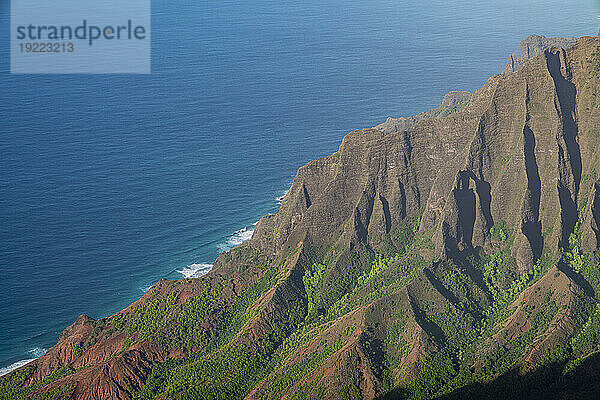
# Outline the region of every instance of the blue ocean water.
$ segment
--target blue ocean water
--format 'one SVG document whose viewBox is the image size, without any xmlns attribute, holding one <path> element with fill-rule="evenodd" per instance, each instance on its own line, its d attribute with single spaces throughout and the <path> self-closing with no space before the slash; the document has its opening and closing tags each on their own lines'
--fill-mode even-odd
<svg viewBox="0 0 600 400">
<path fill-rule="evenodd" d="M 258 218 L 278 208 L 277 197 L 285 193 L 298 167 L 312 159 L 335 152 L 344 134 L 353 129 L 374 126 L 390 116 L 411 115 L 436 106 L 448 90 L 477 90 L 491 74 L 503 71 L 507 57 L 528 34 L 563 35 L 595 35 L 599 27 L 600 1 L 584 0 L 567 5 L 557 0 L 474 2 L 464 0 L 402 1 L 342 1 L 199 0 L 191 1 L 152 2 L 152 74 L 148 76 L 10 75 L 8 56 L 0 60 L 0 368 L 38 356 L 57 341 L 59 332 L 83 312 L 95 318 L 111 315 L 139 297 L 147 287 L 162 277 L 177 278 L 207 269 L 219 253 L 249 237 Z M 9 1 L 0 1 L 1 54 L 9 55 Z"/>
</svg>

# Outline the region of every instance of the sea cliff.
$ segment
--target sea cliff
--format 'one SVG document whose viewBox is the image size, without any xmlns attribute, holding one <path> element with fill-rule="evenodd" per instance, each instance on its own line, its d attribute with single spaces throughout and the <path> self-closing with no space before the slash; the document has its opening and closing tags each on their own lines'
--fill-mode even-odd
<svg viewBox="0 0 600 400">
<path fill-rule="evenodd" d="M 83 315 L 62 333 L 57 344 L 42 357 L 0 379 L 0 398 L 128 399 L 133 398 L 408 398 L 489 398 L 526 397 L 586 395 L 599 392 L 598 379 L 581 387 L 581 377 L 597 373 L 600 327 L 598 252 L 600 245 L 600 38 L 586 37 L 577 40 L 535 37 L 526 41 L 520 56 L 511 56 L 506 71 L 489 79 L 476 93 L 452 92 L 439 108 L 408 118 L 391 118 L 381 125 L 348 133 L 336 153 L 301 166 L 277 213 L 262 217 L 251 240 L 219 256 L 212 270 L 202 278 L 157 282 L 143 297 L 112 317 L 95 320 Z"/>
</svg>

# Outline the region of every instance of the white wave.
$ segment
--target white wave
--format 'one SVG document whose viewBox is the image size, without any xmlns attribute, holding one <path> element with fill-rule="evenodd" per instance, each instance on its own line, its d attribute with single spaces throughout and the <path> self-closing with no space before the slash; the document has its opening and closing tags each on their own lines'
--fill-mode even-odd
<svg viewBox="0 0 600 400">
<path fill-rule="evenodd" d="M 28 351 L 29 353 L 33 355 L 34 358 L 37 358 L 42 356 L 46 354 L 47 350 L 48 349 L 38 348 L 40 347 L 36 347 Z"/>
<path fill-rule="evenodd" d="M 286 190 L 283 194 L 275 198 L 276 202 L 281 205 L 285 196 L 286 196 L 289 190 Z"/>
<path fill-rule="evenodd" d="M 33 361 L 37 358 L 44 355 L 47 350 L 40 348 L 36 347 L 36 348 L 29 350 L 28 352 L 33 355 L 34 358 L 21 360 L 14 363 L 9 366 L 0 369 L 0 377 L 7 374 Z"/>
<path fill-rule="evenodd" d="M 226 252 L 232 249 L 232 248 L 240 245 L 246 241 L 251 239 L 254 233 L 255 227 L 261 220 L 258 220 L 250 226 L 247 226 L 235 232 L 227 238 L 225 242 L 218 245 L 219 250 L 222 252 Z M 280 206 L 284 198 L 287 194 L 289 190 L 287 190 L 275 199 Z"/>
<path fill-rule="evenodd" d="M 7 374 L 35 360 L 36 359 L 28 359 L 24 360 L 18 361 L 7 367 L 1 368 L 0 369 L 0 376 L 6 375 Z"/>
<path fill-rule="evenodd" d="M 180 270 L 176 271 L 181 274 L 186 278 L 197 278 L 203 276 L 211 270 L 213 266 L 212 264 L 192 264 L 187 266 Z"/>
<path fill-rule="evenodd" d="M 245 227 L 237 231 L 229 237 L 225 242 L 218 245 L 219 249 L 223 252 L 229 251 L 234 247 L 241 245 L 244 242 L 252 238 L 254 232 L 254 228 L 255 224 L 251 227 Z"/>
<path fill-rule="evenodd" d="M 148 286 L 143 286 L 139 288 L 144 294 L 148 292 L 152 287 L 154 285 L 146 285 Z"/>
</svg>

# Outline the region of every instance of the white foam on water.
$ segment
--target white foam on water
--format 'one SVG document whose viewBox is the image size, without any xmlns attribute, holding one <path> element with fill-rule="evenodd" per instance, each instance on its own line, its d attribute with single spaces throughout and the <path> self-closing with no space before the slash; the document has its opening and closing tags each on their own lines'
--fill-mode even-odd
<svg viewBox="0 0 600 400">
<path fill-rule="evenodd" d="M 247 226 L 238 230 L 228 237 L 225 242 L 218 245 L 219 250 L 222 252 L 226 252 L 230 250 L 235 247 L 240 245 L 246 241 L 251 239 L 254 233 L 255 227 L 260 221 L 260 220 L 252 224 L 252 226 Z M 288 189 L 279 196 L 275 198 L 276 202 L 281 205 L 285 196 L 286 196 L 290 189 Z"/>
<path fill-rule="evenodd" d="M 0 376 L 6 375 L 7 374 L 29 363 L 30 362 L 36 360 L 34 359 L 24 359 L 26 360 L 21 360 L 14 363 L 7 367 L 1 368 L 0 369 Z"/>
<path fill-rule="evenodd" d="M 213 266 L 212 264 L 192 264 L 185 267 L 180 270 L 176 271 L 181 274 L 186 278 L 197 278 L 203 276 L 211 270 Z"/>
<path fill-rule="evenodd" d="M 283 194 L 275 198 L 276 202 L 280 205 L 282 204 L 284 198 L 287 194 L 289 190 L 286 190 Z"/>
<path fill-rule="evenodd" d="M 241 228 L 228 237 L 226 241 L 218 245 L 219 249 L 224 252 L 228 251 L 237 246 L 252 238 L 256 226 L 260 220 L 252 224 L 252 226 Z M 199 263 L 189 265 L 177 271 L 186 278 L 197 278 L 202 276 L 209 272 L 213 266 L 212 264 Z M 36 347 L 28 351 L 35 358 L 26 359 L 18 361 L 9 366 L 0 369 L 0 376 L 5 375 L 25 365 L 46 353 L 46 349 Z M 275 198 L 278 204 L 281 204 L 288 191 L 287 189 L 283 194 Z M 140 290 L 145 293 L 154 285 L 140 287 Z"/>
<path fill-rule="evenodd" d="M 36 347 L 28 351 L 31 354 L 36 358 L 40 357 L 46 354 L 47 350 L 48 349 L 38 348 L 40 347 Z"/>
<path fill-rule="evenodd" d="M 233 234 L 227 238 L 225 242 L 218 245 L 219 249 L 224 252 L 231 250 L 232 248 L 240 245 L 251 238 L 254 232 L 254 227 L 256 223 L 251 227 L 245 227 L 237 231 Z"/>
<path fill-rule="evenodd" d="M 47 350 L 37 347 L 28 351 L 35 358 L 26 359 L 18 361 L 14 363 L 9 366 L 2 368 L 0 368 L 0 377 L 7 374 L 33 361 L 37 358 L 43 356 Z"/>
<path fill-rule="evenodd" d="M 148 286 L 143 286 L 139 288 L 144 294 L 148 292 L 152 287 L 154 285 L 146 285 Z"/>
</svg>

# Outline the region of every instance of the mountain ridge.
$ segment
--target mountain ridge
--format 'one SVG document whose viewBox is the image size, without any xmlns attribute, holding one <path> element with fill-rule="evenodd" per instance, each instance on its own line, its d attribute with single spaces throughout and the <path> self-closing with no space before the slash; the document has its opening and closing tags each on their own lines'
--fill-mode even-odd
<svg viewBox="0 0 600 400">
<path fill-rule="evenodd" d="M 0 379 L 1 395 L 82 399 L 105 398 L 370 398 L 385 396 L 432 399 L 502 376 L 516 369 L 534 371 L 551 361 L 567 363 L 572 370 L 598 350 L 593 341 L 600 336 L 600 314 L 597 310 L 598 262 L 593 254 L 600 246 L 600 186 L 598 182 L 599 102 L 600 39 L 586 36 L 567 49 L 548 46 L 516 68 L 493 77 L 473 95 L 458 91 L 443 101 L 441 108 L 407 119 L 390 119 L 377 127 L 352 132 L 343 139 L 338 152 L 300 167 L 278 213 L 262 217 L 251 240 L 219 256 L 212 271 L 202 278 L 158 282 L 142 298 L 115 315 L 96 321 L 84 315 L 62 333 L 57 344 L 44 356 Z"/>
</svg>

